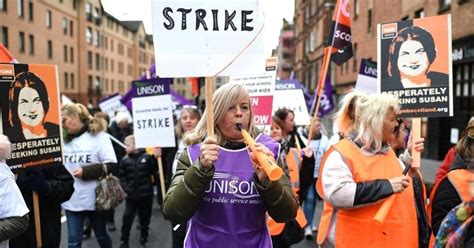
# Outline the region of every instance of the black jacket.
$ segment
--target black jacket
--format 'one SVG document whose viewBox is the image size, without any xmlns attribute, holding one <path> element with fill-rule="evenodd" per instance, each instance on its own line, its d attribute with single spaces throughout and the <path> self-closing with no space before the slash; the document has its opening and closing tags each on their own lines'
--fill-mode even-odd
<svg viewBox="0 0 474 248">
<path fill-rule="evenodd" d="M 39 203 L 43 248 L 55 247 L 59 247 L 61 236 L 61 204 L 69 199 L 74 191 L 74 179 L 65 168 L 62 164 L 54 167 L 49 167 L 42 170 L 44 177 L 48 182 L 50 186 L 50 190 L 47 194 L 39 195 Z M 23 195 L 23 197 L 30 211 L 29 214 L 29 226 L 27 231 L 19 236 L 10 240 L 10 247 L 13 248 L 36 247 L 34 215 L 33 200 L 31 191 L 26 191 L 24 182 L 25 174 L 19 174 L 16 181 Z"/>
<path fill-rule="evenodd" d="M 133 128 L 130 124 L 127 128 L 123 128 L 123 129 L 118 127 L 116 122 L 113 122 L 110 127 L 107 131 L 109 133 L 115 138 L 124 143 L 124 139 L 128 136 L 132 134 L 133 134 Z M 112 143 L 117 159 L 117 161 L 121 161 L 122 159 L 126 154 L 126 152 L 124 148 L 116 143 L 116 142 L 112 141 Z"/>
<path fill-rule="evenodd" d="M 129 154 L 124 157 L 120 163 L 119 168 L 119 177 L 121 181 L 121 185 L 128 195 L 128 199 L 139 200 L 141 199 L 153 197 L 153 185 L 156 180 L 157 176 L 157 166 L 156 159 L 152 156 L 146 153 L 142 150 L 139 151 L 141 152 L 133 154 Z"/>
<path fill-rule="evenodd" d="M 434 236 L 438 233 L 441 223 L 448 213 L 451 210 L 462 202 L 460 197 L 456 190 L 452 184 L 446 176 L 441 181 L 436 191 L 432 200 L 432 211 L 431 215 L 432 223 L 432 228 Z M 457 154 L 455 160 L 450 168 L 450 171 L 458 169 L 466 169 L 470 162 L 470 161 L 458 155 Z M 469 242 L 474 243 L 474 226 L 471 224 L 467 237 L 471 237 L 466 240 L 466 244 Z"/>
</svg>

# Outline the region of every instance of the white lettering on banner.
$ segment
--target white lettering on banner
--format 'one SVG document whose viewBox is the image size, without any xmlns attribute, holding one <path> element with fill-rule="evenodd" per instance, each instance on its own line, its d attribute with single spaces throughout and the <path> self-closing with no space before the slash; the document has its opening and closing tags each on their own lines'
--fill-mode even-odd
<svg viewBox="0 0 474 248">
<path fill-rule="evenodd" d="M 164 91 L 164 85 L 148 85 L 150 86 L 142 87 L 137 87 L 137 95 L 145 95 L 143 94 L 150 95 L 154 95 L 165 92 Z"/>
<path fill-rule="evenodd" d="M 255 197 L 259 196 L 258 192 L 253 181 L 250 182 L 246 181 L 241 181 L 236 177 L 228 174 L 222 173 L 216 173 L 214 177 L 211 181 L 208 187 L 205 191 L 205 193 L 211 193 L 229 194 L 234 195 L 240 198 L 248 198 Z"/>
<path fill-rule="evenodd" d="M 252 106 L 258 106 L 259 104 L 259 98 L 257 97 L 250 97 L 251 105 Z"/>
<path fill-rule="evenodd" d="M 195 30 L 199 30 L 202 25 L 202 30 L 208 31 L 208 26 L 209 20 L 206 21 L 205 17 L 209 14 L 205 9 L 197 9 L 194 11 L 195 21 Z M 237 12 L 236 10 L 228 11 L 230 10 L 225 10 L 223 15 L 221 10 L 220 14 L 224 16 L 224 31 L 227 31 L 230 27 L 233 31 L 237 31 L 237 28 L 233 21 L 236 16 Z M 254 28 L 251 26 L 247 26 L 254 20 L 248 17 L 253 13 L 253 10 L 241 10 L 241 31 L 252 31 Z M 168 30 L 172 30 L 175 26 L 175 22 L 173 16 L 173 9 L 169 7 L 165 7 L 163 10 L 163 17 L 168 21 L 163 23 L 163 26 Z M 192 13 L 192 8 L 179 8 L 175 10 L 181 13 L 181 30 L 187 30 L 187 14 Z M 212 17 L 207 18 L 213 20 L 209 23 L 212 23 L 212 31 L 219 31 L 219 25 L 218 21 L 219 11 L 218 9 L 211 9 Z"/>
<path fill-rule="evenodd" d="M 402 90 L 390 91 L 382 92 L 384 93 L 393 95 L 399 97 L 421 96 L 445 95 L 448 89 L 447 87 L 443 87 L 433 88 L 429 87 L 431 88 L 413 89 L 406 89 Z"/>
<path fill-rule="evenodd" d="M 365 73 L 369 75 L 371 75 L 375 77 L 377 77 L 377 69 L 375 68 L 369 67 L 365 67 L 364 70 Z"/>
<path fill-rule="evenodd" d="M 254 118 L 254 123 L 257 125 L 265 125 L 267 122 L 268 124 L 269 116 L 267 115 L 255 115 Z"/>
<path fill-rule="evenodd" d="M 32 140 L 21 142 L 13 143 L 12 145 L 12 149 L 13 151 L 23 149 L 29 148 L 27 149 L 40 147 L 47 146 L 51 146 L 58 145 L 59 143 L 59 138 L 51 138 L 49 139 L 36 140 Z"/>
<path fill-rule="evenodd" d="M 335 38 L 339 38 L 348 42 L 352 41 L 351 40 L 351 34 L 350 34 L 343 32 L 339 31 L 341 30 L 336 30 L 335 33 Z"/>
</svg>

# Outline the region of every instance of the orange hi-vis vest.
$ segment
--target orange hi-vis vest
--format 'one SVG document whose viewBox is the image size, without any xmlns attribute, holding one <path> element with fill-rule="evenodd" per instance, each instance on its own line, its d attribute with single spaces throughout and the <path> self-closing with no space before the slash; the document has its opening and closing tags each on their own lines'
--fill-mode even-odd
<svg viewBox="0 0 474 248">
<path fill-rule="evenodd" d="M 461 200 L 461 201 L 465 202 L 474 201 L 474 195 L 471 194 L 470 189 L 470 184 L 474 179 L 474 173 L 468 170 L 464 169 L 457 169 L 449 172 L 446 176 L 456 190 Z M 432 207 L 432 203 L 437 190 L 440 184 L 444 179 L 443 177 L 434 187 L 430 195 L 430 203 L 428 207 L 428 215 L 431 220 Z M 431 233 L 429 247 L 434 247 L 435 241 L 435 237 L 433 233 Z"/>
<path fill-rule="evenodd" d="M 286 163 L 288 167 L 289 174 L 291 185 L 295 195 L 298 195 L 300 185 L 299 178 L 300 167 L 302 160 L 300 156 L 299 150 L 295 148 L 291 148 L 286 156 Z M 278 223 L 269 216 L 267 222 L 269 230 L 271 236 L 276 236 L 280 234 L 284 229 L 285 223 Z M 297 211 L 297 215 L 295 219 L 302 228 L 306 227 L 307 222 L 306 218 L 300 206 Z"/>
<path fill-rule="evenodd" d="M 416 210 L 413 186 L 412 182 L 402 193 L 394 194 L 394 202 L 384 222 L 380 224 L 373 219 L 384 201 L 382 200 L 366 205 L 350 208 L 342 208 L 338 209 L 332 206 L 327 199 L 329 196 L 325 196 L 322 185 L 325 179 L 321 176 L 328 156 L 331 152 L 336 151 L 340 153 L 353 175 L 354 182 L 361 182 L 379 179 L 388 179 L 402 175 L 403 170 L 398 159 L 390 147 L 386 154 L 376 154 L 372 156 L 365 156 L 357 145 L 346 139 L 343 139 L 329 149 L 322 159 L 319 178 L 317 182 L 317 190 L 324 200 L 324 208 L 320 222 L 317 243 L 321 245 L 326 239 L 330 231 L 331 219 L 334 214 L 336 218 L 335 223 L 335 229 L 334 244 L 336 248 L 345 247 L 402 247 L 407 248 L 418 247 L 417 215 Z"/>
</svg>

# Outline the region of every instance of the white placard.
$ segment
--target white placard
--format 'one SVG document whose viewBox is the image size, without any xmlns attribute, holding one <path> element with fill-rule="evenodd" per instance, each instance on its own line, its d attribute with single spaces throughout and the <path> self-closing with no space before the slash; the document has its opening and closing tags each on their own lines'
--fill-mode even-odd
<svg viewBox="0 0 474 248">
<path fill-rule="evenodd" d="M 152 4 L 153 18 L 153 35 L 155 54 L 156 73 L 161 77 L 185 77 L 214 76 L 232 62 L 232 64 L 218 76 L 247 75 L 260 73 L 263 71 L 265 59 L 263 41 L 263 30 L 260 34 L 264 22 L 260 4 L 258 0 L 166 0 L 153 0 Z M 239 54 L 238 58 L 233 61 Z"/>
<path fill-rule="evenodd" d="M 115 117 L 116 112 L 122 112 L 127 113 L 127 114 L 129 118 L 127 118 L 131 121 L 132 117 L 129 112 L 125 105 L 123 105 L 120 101 L 122 97 L 121 96 L 117 94 L 117 95 L 111 97 L 103 101 L 98 104 L 101 111 L 107 113 L 109 117 L 110 121 L 110 123 L 112 123 Z"/>
<path fill-rule="evenodd" d="M 134 128 L 135 144 L 137 148 L 156 147 L 154 146 L 167 147 L 175 147 L 174 126 L 172 112 L 172 102 L 171 97 L 168 93 L 167 95 L 160 95 L 144 97 L 132 98 L 133 113 L 134 119 Z"/>
<path fill-rule="evenodd" d="M 451 128 L 450 139 L 451 144 L 457 144 L 459 140 L 459 129 L 455 128 Z"/>
<path fill-rule="evenodd" d="M 296 89 L 294 90 L 278 90 L 274 92 L 273 107 L 273 113 L 275 113 L 278 109 L 282 108 L 286 108 L 294 111 L 295 115 L 295 121 L 296 125 L 310 125 L 310 116 L 309 116 L 303 93 L 301 89 Z"/>
</svg>

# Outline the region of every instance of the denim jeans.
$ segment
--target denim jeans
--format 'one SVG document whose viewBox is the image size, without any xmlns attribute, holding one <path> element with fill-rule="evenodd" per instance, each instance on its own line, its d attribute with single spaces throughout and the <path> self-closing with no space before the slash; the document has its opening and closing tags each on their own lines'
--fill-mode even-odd
<svg viewBox="0 0 474 248">
<path fill-rule="evenodd" d="M 305 200 L 303 204 L 303 209 L 305 216 L 307 220 L 308 226 L 312 226 L 313 222 L 313 217 L 316 206 L 317 198 L 315 187 L 315 184 L 317 180 L 315 177 L 314 181 L 308 189 L 307 195 Z"/>
<path fill-rule="evenodd" d="M 79 248 L 82 246 L 83 232 L 84 222 L 87 216 L 90 220 L 92 229 L 96 237 L 98 243 L 101 248 L 112 248 L 112 242 L 106 230 L 106 226 L 107 216 L 108 212 L 91 211 L 83 211 L 75 212 L 66 210 L 67 221 L 68 231 L 68 248 Z"/>
</svg>

